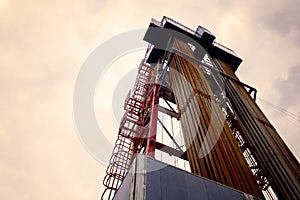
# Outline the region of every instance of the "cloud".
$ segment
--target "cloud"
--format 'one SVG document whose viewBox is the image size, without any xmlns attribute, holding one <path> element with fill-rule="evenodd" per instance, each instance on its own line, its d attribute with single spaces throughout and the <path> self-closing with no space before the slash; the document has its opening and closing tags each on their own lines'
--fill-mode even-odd
<svg viewBox="0 0 300 200">
<path fill-rule="evenodd" d="M 279 93 L 280 97 L 279 101 L 280 105 L 282 105 L 287 108 L 294 108 L 298 106 L 299 110 L 300 109 L 299 105 L 300 93 L 300 87 L 299 89 L 300 82 L 300 78 L 299 80 L 300 74 L 300 65 L 289 68 L 287 77 L 284 79 L 285 78 L 280 78 L 274 83 L 274 87 L 277 92 Z"/>
<path fill-rule="evenodd" d="M 200 24 L 211 30 L 216 36 L 219 42 L 232 48 L 245 59 L 239 70 L 242 80 L 249 80 L 260 88 L 259 95 L 263 94 L 268 99 L 284 103 L 291 108 L 298 108 L 299 91 L 296 86 L 299 75 L 299 67 L 288 69 L 292 66 L 299 66 L 299 50 L 295 45 L 300 22 L 296 11 L 300 4 L 295 1 L 260 1 L 259 3 L 235 1 L 202 1 L 188 0 L 180 3 L 155 1 L 111 1 L 85 0 L 23 1 L 0 0 L 0 87 L 1 95 L 0 112 L 0 155 L 1 159 L 0 172 L 0 199 L 74 199 L 98 199 L 102 189 L 101 182 L 105 169 L 90 156 L 81 145 L 74 127 L 72 112 L 72 94 L 76 77 L 81 65 L 93 49 L 107 39 L 124 31 L 147 27 L 152 17 L 160 20 L 163 15 L 169 16 L 194 29 Z M 291 143 L 296 152 L 300 152 L 295 135 L 286 136 L 287 143 Z M 279 120 L 275 126 L 286 127 Z M 271 89 L 283 95 L 278 98 Z M 285 100 L 284 96 L 293 97 Z M 133 63 L 125 62 L 125 66 Z M 288 37 L 281 37 L 284 33 Z"/>
<path fill-rule="evenodd" d="M 96 45 L 97 30 L 92 30 L 95 24 L 93 19 L 96 14 L 91 13 L 83 1 L 53 1 L 49 3 L 45 1 L 19 1 L 6 1 L 0 11 L 0 90 L 2 95 L 0 106 L 1 113 L 0 136 L 0 155 L 1 159 L 0 174 L 0 199 L 77 199 L 96 199 L 100 192 L 100 182 L 96 174 L 101 177 L 104 172 L 104 168 L 89 156 L 80 143 L 74 128 L 72 112 L 72 93 L 77 71 L 92 47 Z"/>
<path fill-rule="evenodd" d="M 274 3 L 278 5 L 274 8 L 274 6 L 269 6 L 274 9 L 264 10 L 264 14 L 261 18 L 262 25 L 264 25 L 269 28 L 274 30 L 283 35 L 283 36 L 295 30 L 299 32 L 300 28 L 300 21 L 299 14 L 300 2 L 297 0 L 289 0 L 287 1 L 278 1 L 281 3 Z"/>
</svg>

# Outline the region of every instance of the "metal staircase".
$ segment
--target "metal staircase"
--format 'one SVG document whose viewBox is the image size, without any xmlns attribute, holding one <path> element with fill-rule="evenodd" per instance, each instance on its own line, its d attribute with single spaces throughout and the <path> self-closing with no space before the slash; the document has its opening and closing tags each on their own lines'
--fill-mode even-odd
<svg viewBox="0 0 300 200">
<path fill-rule="evenodd" d="M 103 181 L 103 185 L 106 187 L 100 199 L 112 199 L 120 186 L 125 176 L 134 157 L 135 152 L 138 147 L 135 145 L 139 144 L 138 140 L 145 138 L 148 131 L 148 129 L 145 125 L 145 117 L 147 110 L 145 106 L 147 103 L 147 96 L 149 95 L 149 91 L 153 82 L 153 67 L 145 63 L 145 60 L 142 60 L 138 70 L 138 74 L 132 91 L 130 91 L 126 99 L 124 107 L 125 113 L 121 121 L 116 142 L 112 154 L 109 164 L 106 171 L 106 174 Z"/>
</svg>

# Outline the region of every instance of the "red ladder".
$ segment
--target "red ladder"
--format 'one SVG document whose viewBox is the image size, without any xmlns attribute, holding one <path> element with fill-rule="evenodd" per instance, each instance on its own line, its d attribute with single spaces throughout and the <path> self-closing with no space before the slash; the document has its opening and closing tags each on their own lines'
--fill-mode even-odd
<svg viewBox="0 0 300 200">
<path fill-rule="evenodd" d="M 142 60 L 138 70 L 138 74 L 132 92 L 129 92 L 129 94 L 125 101 L 124 110 L 125 108 L 125 113 L 121 121 L 116 142 L 112 154 L 109 164 L 106 171 L 106 174 L 103 181 L 103 185 L 106 187 L 100 199 L 112 199 L 120 186 L 126 174 L 133 159 L 134 155 L 134 139 L 141 137 L 147 133 L 147 128 L 143 126 L 144 112 L 144 108 L 145 102 L 152 84 L 153 80 L 151 80 L 153 76 L 153 68 Z"/>
</svg>

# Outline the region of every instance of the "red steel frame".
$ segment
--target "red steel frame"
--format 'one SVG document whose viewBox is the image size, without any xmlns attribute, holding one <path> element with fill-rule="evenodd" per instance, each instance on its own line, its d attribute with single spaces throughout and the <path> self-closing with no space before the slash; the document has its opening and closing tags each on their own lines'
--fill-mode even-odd
<svg viewBox="0 0 300 200">
<path fill-rule="evenodd" d="M 159 95 L 159 91 L 160 85 L 156 83 L 154 84 L 152 101 L 151 110 L 151 114 L 149 127 L 149 131 L 147 139 L 146 151 L 146 155 L 148 155 L 154 158 L 155 157 L 156 141 L 157 124 L 158 118 L 158 113 Z"/>
</svg>

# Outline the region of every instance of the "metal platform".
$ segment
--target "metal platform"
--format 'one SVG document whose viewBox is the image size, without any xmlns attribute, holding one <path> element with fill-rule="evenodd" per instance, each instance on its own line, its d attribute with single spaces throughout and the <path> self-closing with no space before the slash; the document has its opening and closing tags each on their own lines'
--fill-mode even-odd
<svg viewBox="0 0 300 200">
<path fill-rule="evenodd" d="M 143 200 L 141 199 L 150 200 L 193 200 L 244 200 L 260 200 L 257 198 L 252 196 L 202 177 L 200 177 L 190 173 L 174 167 L 140 154 L 136 158 L 131 167 L 121 186 L 115 195 L 114 200 Z"/>
<path fill-rule="evenodd" d="M 242 61 L 242 60 L 234 51 L 227 47 L 215 41 L 216 37 L 207 29 L 199 25 L 195 31 L 170 18 L 164 16 L 161 22 L 154 19 L 152 19 L 144 37 L 145 41 L 155 46 L 151 51 L 148 58 L 147 63 L 156 63 L 158 58 L 162 58 L 168 42 L 169 37 L 176 32 L 180 33 L 186 36 L 188 36 L 185 38 L 190 40 L 186 41 L 190 43 L 196 42 L 205 48 L 205 49 L 212 57 L 217 58 L 221 60 L 230 65 L 233 71 L 237 70 Z"/>
</svg>

